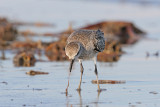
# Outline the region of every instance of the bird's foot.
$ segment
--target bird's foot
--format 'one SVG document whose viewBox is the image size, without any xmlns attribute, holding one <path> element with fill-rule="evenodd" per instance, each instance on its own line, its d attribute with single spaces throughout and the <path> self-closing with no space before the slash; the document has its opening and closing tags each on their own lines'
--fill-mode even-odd
<svg viewBox="0 0 160 107">
<path fill-rule="evenodd" d="M 78 88 L 75 90 L 80 91 L 81 91 L 81 88 Z"/>
<path fill-rule="evenodd" d="M 68 86 L 66 89 L 66 92 L 68 92 Z"/>
<path fill-rule="evenodd" d="M 106 90 L 108 89 L 98 89 L 97 92 L 107 91 Z"/>
<path fill-rule="evenodd" d="M 68 88 L 66 88 L 66 93 L 65 91 L 67 97 L 68 95 Z"/>
<path fill-rule="evenodd" d="M 99 89 L 98 88 L 97 92 L 101 92 L 103 90 Z"/>
</svg>

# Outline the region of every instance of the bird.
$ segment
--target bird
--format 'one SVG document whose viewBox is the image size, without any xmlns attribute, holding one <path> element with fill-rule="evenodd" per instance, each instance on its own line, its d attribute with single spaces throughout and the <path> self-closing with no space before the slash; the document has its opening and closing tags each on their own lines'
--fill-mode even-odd
<svg viewBox="0 0 160 107">
<path fill-rule="evenodd" d="M 68 86 L 67 84 L 66 92 L 68 92 L 69 82 L 69 80 L 72 69 L 73 64 L 75 60 L 78 60 L 80 64 L 81 73 L 79 85 L 77 89 L 79 92 L 81 89 L 81 87 L 82 77 L 84 69 L 82 63 L 83 60 L 88 60 L 92 59 L 94 62 L 94 69 L 95 67 L 94 73 L 95 71 L 98 86 L 98 90 L 96 91 L 101 91 L 98 80 L 97 60 L 97 55 L 98 53 L 103 51 L 105 47 L 105 42 L 104 33 L 100 30 L 91 30 L 82 29 L 78 30 L 75 30 L 67 39 L 67 43 L 65 47 L 65 52 L 67 56 L 68 56 L 71 61 L 69 69 Z"/>
</svg>

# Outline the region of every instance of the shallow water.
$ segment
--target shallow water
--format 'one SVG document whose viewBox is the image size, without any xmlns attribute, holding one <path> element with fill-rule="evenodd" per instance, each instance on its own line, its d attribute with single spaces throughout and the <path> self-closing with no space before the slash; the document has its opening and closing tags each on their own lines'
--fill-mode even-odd
<svg viewBox="0 0 160 107">
<path fill-rule="evenodd" d="M 0 15 L 7 16 L 12 20 L 33 21 L 40 21 L 54 23 L 57 25 L 52 32 L 57 32 L 66 29 L 70 21 L 75 21 L 74 27 L 78 27 L 86 24 L 86 22 L 96 22 L 102 20 L 129 20 L 134 22 L 139 27 L 145 30 L 148 34 L 147 36 L 153 39 L 144 39 L 132 46 L 125 47 L 122 49 L 128 53 L 124 54 L 117 63 L 110 63 L 98 62 L 99 79 L 104 80 L 123 80 L 127 82 L 124 84 L 100 84 L 101 88 L 107 90 L 100 93 L 97 92 L 97 85 L 90 82 L 96 79 L 94 72 L 94 63 L 91 61 L 83 61 L 84 69 L 82 88 L 81 94 L 76 91 L 80 77 L 80 69 L 78 61 L 74 65 L 70 80 L 70 84 L 68 92 L 68 96 L 66 96 L 65 90 L 67 85 L 69 62 L 37 62 L 34 67 L 14 67 L 12 60 L 15 54 L 11 50 L 6 51 L 7 60 L 0 60 L 0 107 L 17 107 L 21 106 L 34 107 L 51 107 L 55 106 L 60 107 L 66 106 L 68 107 L 72 106 L 85 107 L 87 106 L 92 107 L 141 107 L 160 107 L 160 77 L 159 66 L 160 58 L 154 56 L 146 57 L 146 53 L 147 51 L 152 54 L 160 50 L 160 43 L 159 39 L 160 31 L 160 8 L 152 5 L 150 6 L 145 6 L 133 4 L 123 4 L 108 2 L 74 1 L 70 1 L 46 0 L 48 1 L 40 0 L 24 0 L 23 2 L 20 0 L 15 0 L 18 2 L 11 2 L 11 0 L 1 0 L 0 8 Z M 42 75 L 30 76 L 25 73 L 31 70 L 34 70 L 46 72 L 50 73 L 47 75 Z M 34 31 L 41 32 L 49 31 L 51 29 L 42 31 L 38 28 Z M 75 7 L 72 5 L 77 5 L 78 3 L 79 7 Z M 42 59 L 46 59 L 46 57 L 42 55 Z M 34 8 L 36 4 L 37 8 Z"/>
<path fill-rule="evenodd" d="M 159 41 L 141 40 L 135 47 L 129 48 L 125 48 L 130 54 L 123 55 L 117 63 L 110 63 L 98 62 L 99 79 L 104 80 L 124 80 L 127 82 L 124 84 L 100 84 L 101 88 L 107 90 L 100 93 L 100 95 L 97 91 L 97 85 L 90 82 L 96 79 L 94 72 L 94 63 L 91 61 L 83 61 L 84 71 L 82 87 L 81 95 L 75 90 L 78 86 L 80 75 L 80 69 L 78 61 L 74 65 L 70 80 L 70 84 L 67 97 L 65 93 L 65 89 L 67 86 L 67 82 L 68 74 L 69 62 L 37 62 L 35 67 L 14 67 L 14 66 L 11 60 L 14 54 L 10 51 L 7 51 L 7 56 L 9 59 L 4 61 L 0 60 L 0 91 L 0 107 L 8 107 L 8 106 L 12 107 L 23 106 L 36 106 L 40 107 L 49 106 L 77 106 L 97 106 L 101 107 L 105 106 L 114 107 L 126 107 L 135 105 L 137 107 L 156 107 L 160 106 L 160 90 L 159 92 L 160 87 L 159 84 L 160 80 L 159 75 L 160 75 L 159 68 L 159 58 L 152 56 L 148 58 L 145 57 L 145 49 L 143 50 L 140 49 L 148 45 L 148 43 L 155 48 L 147 48 L 147 50 L 153 50 L 150 52 L 154 52 L 160 48 L 156 46 L 160 43 Z M 30 70 L 36 70 L 50 73 L 47 75 L 42 75 L 30 76 L 25 74 Z M 134 50 L 142 50 L 140 51 L 136 51 Z"/>
</svg>

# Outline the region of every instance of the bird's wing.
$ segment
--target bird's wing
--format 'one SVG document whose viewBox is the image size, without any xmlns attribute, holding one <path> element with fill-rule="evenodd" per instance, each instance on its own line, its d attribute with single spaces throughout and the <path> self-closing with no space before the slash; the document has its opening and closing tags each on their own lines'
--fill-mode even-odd
<svg viewBox="0 0 160 107">
<path fill-rule="evenodd" d="M 67 41 L 68 43 L 77 41 L 80 42 L 85 46 L 87 45 L 87 44 L 90 40 L 90 35 L 92 34 L 93 30 L 88 30 L 80 29 L 82 30 L 77 30 L 72 33 L 69 37 Z"/>
</svg>

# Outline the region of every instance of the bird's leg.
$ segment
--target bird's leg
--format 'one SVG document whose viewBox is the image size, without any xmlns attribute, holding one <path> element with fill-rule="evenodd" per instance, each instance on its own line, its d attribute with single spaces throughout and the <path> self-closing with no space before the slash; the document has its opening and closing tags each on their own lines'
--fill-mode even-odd
<svg viewBox="0 0 160 107">
<path fill-rule="evenodd" d="M 94 58 L 95 69 L 96 79 L 97 79 L 98 91 L 101 91 L 99 84 L 98 77 L 97 65 L 96 64 L 97 60 L 95 56 Z"/>
<path fill-rule="evenodd" d="M 80 79 L 79 86 L 77 90 L 80 91 L 81 89 L 81 84 L 83 72 L 83 69 L 84 71 L 83 66 L 81 60 L 79 60 L 81 69 L 81 74 Z"/>
<path fill-rule="evenodd" d="M 67 93 L 68 91 L 69 84 L 69 80 L 71 73 L 72 67 L 75 59 L 72 59 L 70 65 L 69 71 L 68 84 L 66 90 Z"/>
<path fill-rule="evenodd" d="M 69 82 L 69 80 L 71 72 L 69 72 L 68 83 L 66 90 L 66 92 L 68 92 Z"/>
<path fill-rule="evenodd" d="M 95 63 L 95 72 L 97 81 L 98 87 L 98 91 L 101 91 L 99 84 L 98 77 L 97 65 Z"/>
</svg>

